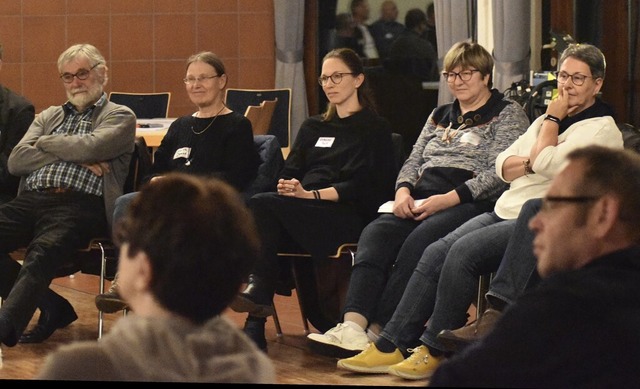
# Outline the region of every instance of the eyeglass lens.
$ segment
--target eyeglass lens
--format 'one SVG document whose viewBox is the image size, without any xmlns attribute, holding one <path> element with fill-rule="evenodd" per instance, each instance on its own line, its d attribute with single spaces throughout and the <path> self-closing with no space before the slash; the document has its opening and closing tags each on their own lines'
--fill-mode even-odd
<svg viewBox="0 0 640 389">
<path fill-rule="evenodd" d="M 80 80 L 85 80 L 89 77 L 90 71 L 85 69 L 81 69 L 81 70 L 74 74 L 66 73 L 61 76 L 62 80 L 66 83 L 70 83 L 73 81 L 74 77 L 76 77 Z"/>
<path fill-rule="evenodd" d="M 91 70 L 92 70 L 101 64 L 98 62 L 89 69 L 81 69 L 76 73 L 75 74 L 67 73 L 62 74 L 60 77 L 65 83 L 70 83 L 73 81 L 74 77 L 76 77 L 80 80 L 85 80 L 89 77 Z"/>
<path fill-rule="evenodd" d="M 212 76 L 206 76 L 192 77 L 184 78 L 183 81 L 185 84 L 192 85 L 190 84 L 195 84 L 196 82 L 201 83 L 206 80 L 211 79 L 218 77 L 219 77 L 219 75 L 216 75 Z"/>
<path fill-rule="evenodd" d="M 463 81 L 469 81 L 471 78 L 474 72 L 479 70 L 466 70 L 458 73 L 456 72 L 443 72 L 442 74 L 446 81 L 450 82 L 454 82 L 457 76 L 458 77 Z"/>
<path fill-rule="evenodd" d="M 339 84 L 342 80 L 343 76 L 342 73 L 335 73 L 327 77 L 328 76 L 325 76 L 319 77 L 318 81 L 322 86 L 326 85 L 329 79 L 335 84 Z"/>
<path fill-rule="evenodd" d="M 587 76 L 577 73 L 572 75 L 565 72 L 557 72 L 556 76 L 559 83 L 565 83 L 571 78 L 573 84 L 579 86 L 583 85 L 587 77 Z"/>
</svg>

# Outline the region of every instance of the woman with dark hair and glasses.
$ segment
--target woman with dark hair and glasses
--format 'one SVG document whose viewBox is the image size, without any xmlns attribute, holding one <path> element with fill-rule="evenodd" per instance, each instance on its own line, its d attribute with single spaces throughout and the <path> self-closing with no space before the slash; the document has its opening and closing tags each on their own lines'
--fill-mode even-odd
<svg viewBox="0 0 640 389">
<path fill-rule="evenodd" d="M 329 102 L 325 113 L 304 120 L 277 182 L 277 192 L 256 194 L 248 202 L 253 212 L 262 244 L 262 254 L 254 267 L 246 289 L 240 293 L 230 307 L 236 311 L 249 313 L 244 330 L 262 349 L 266 350 L 265 327 L 266 317 L 273 313 L 272 301 L 279 274 L 278 250 L 292 246 L 299 246 L 315 259 L 325 260 L 342 242 L 356 242 L 365 225 L 374 218 L 379 205 L 391 198 L 395 173 L 390 123 L 376 114 L 366 84 L 362 61 L 352 49 L 340 48 L 331 51 L 324 57 L 320 82 Z"/>
<path fill-rule="evenodd" d="M 559 97 L 549 104 L 546 114 L 535 120 L 523 135 L 498 155 L 495 161 L 496 174 L 510 187 L 498 199 L 493 211 L 476 216 L 425 249 L 392 316 L 373 345 L 357 356 L 338 361 L 338 366 L 348 370 L 369 373 L 387 372 L 408 379 L 424 379 L 430 377 L 444 357 L 445 346 L 437 336 L 442 330 L 460 327 L 466 323 L 468 308 L 477 294 L 479 276 L 497 271 L 515 227 L 518 215 L 525 201 L 545 196 L 553 178 L 567 163 L 567 155 L 574 149 L 593 144 L 615 148 L 623 148 L 622 136 L 612 116 L 612 111 L 596 97 L 603 83 L 605 68 L 604 54 L 593 45 L 569 45 L 559 60 L 559 74 L 586 75 L 583 85 L 577 85 L 568 79 L 559 85 Z M 451 72 L 447 76 L 451 78 L 459 77 Z"/>
<path fill-rule="evenodd" d="M 359 240 L 343 314 L 343 322 L 323 334 L 310 334 L 311 345 L 319 352 L 335 356 L 352 356 L 365 349 L 369 341 L 375 337 L 390 318 L 423 251 L 427 246 L 473 217 L 493 209 L 495 202 L 507 185 L 497 177 L 494 163 L 497 155 L 511 144 L 525 130 L 529 123 L 522 107 L 492 88 L 493 60 L 490 53 L 477 43 L 461 42 L 452 47 L 445 57 L 443 76 L 456 99 L 451 103 L 438 107 L 432 112 L 396 180 L 396 189 L 392 212 L 383 214 L 365 228 Z"/>
</svg>

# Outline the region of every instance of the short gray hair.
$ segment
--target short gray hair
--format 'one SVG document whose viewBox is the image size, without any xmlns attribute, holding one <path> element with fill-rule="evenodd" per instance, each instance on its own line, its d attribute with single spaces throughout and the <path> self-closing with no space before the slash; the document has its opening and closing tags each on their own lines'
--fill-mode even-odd
<svg viewBox="0 0 640 389">
<path fill-rule="evenodd" d="M 575 44 L 571 44 L 564 50 L 558 63 L 558 71 L 566 58 L 572 57 L 588 65 L 592 74 L 592 77 L 605 79 L 606 69 L 606 60 L 604 55 L 599 48 L 590 44 Z"/>
<path fill-rule="evenodd" d="M 103 71 L 99 73 L 102 78 L 102 85 L 106 84 L 107 80 L 106 68 L 106 60 L 96 47 L 87 43 L 83 43 L 74 45 L 65 50 L 59 57 L 57 62 L 58 70 L 61 73 L 62 66 L 72 60 L 79 57 L 84 57 L 88 59 L 92 65 Z"/>
</svg>

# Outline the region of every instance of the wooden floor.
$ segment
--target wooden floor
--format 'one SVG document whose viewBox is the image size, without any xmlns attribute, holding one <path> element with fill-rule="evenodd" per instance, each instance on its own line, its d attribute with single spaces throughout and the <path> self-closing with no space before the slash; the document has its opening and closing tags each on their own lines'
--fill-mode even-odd
<svg viewBox="0 0 640 389">
<path fill-rule="evenodd" d="M 336 369 L 336 359 L 322 356 L 311 352 L 308 348 L 297 301 L 295 295 L 291 297 L 277 296 L 275 302 L 284 335 L 278 338 L 272 318 L 267 321 L 268 354 L 276 367 L 278 384 L 335 385 L 398 386 L 424 386 L 428 381 L 409 381 L 386 374 L 377 375 L 357 374 Z M 58 330 L 46 341 L 40 344 L 19 344 L 14 347 L 1 346 L 3 365 L 0 369 L 0 379 L 17 380 L 25 380 L 33 378 L 46 355 L 59 346 L 77 340 L 92 340 L 97 338 L 97 323 L 98 315 L 94 303 L 94 297 L 98 289 L 98 277 L 84 274 L 77 274 L 72 277 L 66 277 L 55 279 L 52 288 L 71 302 L 80 318 L 66 328 Z M 107 314 L 104 319 L 106 332 L 122 314 Z M 241 327 L 246 315 L 230 311 L 225 313 Z M 31 324 L 37 320 L 37 312 Z"/>
</svg>

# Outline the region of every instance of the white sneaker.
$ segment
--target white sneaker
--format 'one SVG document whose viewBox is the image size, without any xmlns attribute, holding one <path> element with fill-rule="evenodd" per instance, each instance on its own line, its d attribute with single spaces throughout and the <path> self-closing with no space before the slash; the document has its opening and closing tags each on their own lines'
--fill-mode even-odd
<svg viewBox="0 0 640 389">
<path fill-rule="evenodd" d="M 369 342 L 369 339 L 365 331 L 345 323 L 338 323 L 338 325 L 323 334 L 312 333 L 307 336 L 311 341 L 310 346 L 320 353 L 341 358 L 347 358 L 358 354 L 366 348 Z"/>
</svg>

